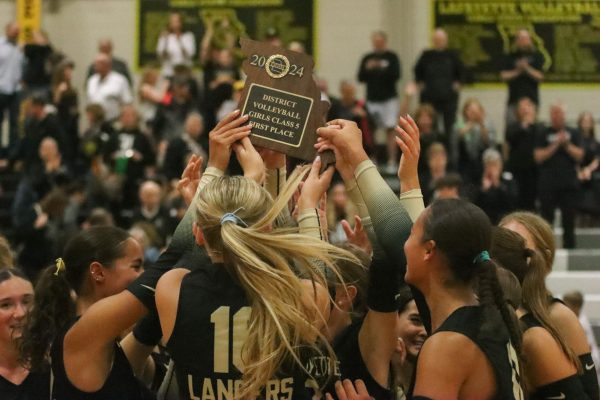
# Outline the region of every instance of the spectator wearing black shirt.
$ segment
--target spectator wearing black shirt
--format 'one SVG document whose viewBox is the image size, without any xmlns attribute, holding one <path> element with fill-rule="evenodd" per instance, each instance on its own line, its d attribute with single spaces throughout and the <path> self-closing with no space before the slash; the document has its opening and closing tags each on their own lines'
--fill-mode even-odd
<svg viewBox="0 0 600 400">
<path fill-rule="evenodd" d="M 519 190 L 519 199 L 517 205 L 519 209 L 535 211 L 535 202 L 537 195 L 538 169 L 534 159 L 534 151 L 537 132 L 541 131 L 542 127 L 536 120 L 537 116 L 536 105 L 528 98 L 523 98 L 519 100 L 517 107 L 517 121 L 511 123 L 506 127 L 505 136 L 506 143 L 508 146 L 508 157 L 507 168 L 513 175 Z"/>
<path fill-rule="evenodd" d="M 550 109 L 551 125 L 537 134 L 535 146 L 534 159 L 540 165 L 539 187 L 539 196 L 542 216 L 552 225 L 554 218 L 554 210 L 559 207 L 561 211 L 563 230 L 563 247 L 568 248 L 575 248 L 575 213 L 578 190 L 577 164 L 583 160 L 584 151 L 581 147 L 581 136 L 578 130 L 566 126 L 564 105 L 559 104 L 553 104 Z"/>
<path fill-rule="evenodd" d="M 503 216 L 515 210 L 518 197 L 518 189 L 511 173 L 509 172 L 503 172 L 503 164 L 501 154 L 495 149 L 487 149 L 482 156 L 484 168 L 480 186 L 476 195 L 475 202 L 488 216 L 493 224 L 497 224 Z"/>
<path fill-rule="evenodd" d="M 594 120 L 592 112 L 586 111 L 581 113 L 578 119 L 578 128 L 582 136 L 582 147 L 584 151 L 584 157 L 579 168 L 578 177 L 581 183 L 582 191 L 582 198 L 579 209 L 585 213 L 594 216 L 600 216 L 600 176 L 598 176 L 598 169 L 600 165 L 600 142 L 595 136 Z"/>
<path fill-rule="evenodd" d="M 168 94 L 168 99 L 158 106 L 153 123 L 152 131 L 156 141 L 165 143 L 179 136 L 183 130 L 185 121 L 188 115 L 192 112 L 199 112 L 196 104 L 193 100 L 191 94 L 188 79 L 181 77 L 177 77 L 172 80 L 171 90 Z"/>
<path fill-rule="evenodd" d="M 374 51 L 367 54 L 361 60 L 358 76 L 358 80 L 366 84 L 367 88 L 367 108 L 373 117 L 378 128 L 384 128 L 387 132 L 387 168 L 392 172 L 396 170 L 397 146 L 395 142 L 394 128 L 397 124 L 398 110 L 398 96 L 396 85 L 401 76 L 400 60 L 396 54 L 387 48 L 387 36 L 385 32 L 377 31 L 371 37 Z"/>
<path fill-rule="evenodd" d="M 58 120 L 64 133 L 67 144 L 73 155 L 79 147 L 79 107 L 78 94 L 77 90 L 72 83 L 72 78 L 74 67 L 74 63 L 70 60 L 64 58 L 56 67 L 53 73 L 51 89 L 52 89 L 52 101 L 57 111 Z"/>
<path fill-rule="evenodd" d="M 339 119 L 344 119 L 353 121 L 358 125 L 362 132 L 363 136 L 363 145 L 366 151 L 370 156 L 374 155 L 375 150 L 374 135 L 374 121 L 366 106 L 365 101 L 356 98 L 356 86 L 351 82 L 343 79 L 340 84 L 340 99 L 330 97 L 331 105 L 328 114 L 328 120 Z"/>
<path fill-rule="evenodd" d="M 23 82 L 28 93 L 41 93 L 45 95 L 49 95 L 51 78 L 52 65 L 50 60 L 53 50 L 46 33 L 42 31 L 33 31 L 33 42 L 26 44 L 23 49 L 25 58 L 25 64 L 23 76 Z"/>
<path fill-rule="evenodd" d="M 98 53 L 106 54 L 110 58 L 113 71 L 118 73 L 124 76 L 128 82 L 130 87 L 132 87 L 132 80 L 130 72 L 127 64 L 125 60 L 113 56 L 113 43 L 111 39 L 107 38 L 99 39 L 98 46 Z M 90 77 L 96 73 L 94 62 L 88 68 L 86 80 L 89 80 Z"/>
<path fill-rule="evenodd" d="M 132 220 L 132 225 L 141 222 L 146 222 L 152 225 L 158 235 L 160 236 L 161 242 L 158 246 L 163 246 L 167 243 L 167 238 L 174 230 L 177 222 L 174 218 L 170 216 L 169 210 L 161 204 L 163 192 L 161 186 L 153 181 L 149 180 L 144 182 L 140 185 L 139 192 L 139 200 L 140 206 L 135 209 Z"/>
<path fill-rule="evenodd" d="M 58 144 L 60 151 L 67 159 L 73 153 L 67 147 L 62 129 L 55 114 L 49 112 L 47 105 L 47 99 L 45 95 L 39 94 L 35 94 L 30 99 L 30 103 L 28 109 L 28 117 L 25 123 L 25 135 L 19 143 L 18 147 L 11 160 L 13 162 L 22 162 L 25 170 L 30 171 L 38 167 L 41 163 L 38 152 L 39 145 L 45 137 L 51 137 L 55 139 Z"/>
<path fill-rule="evenodd" d="M 515 39 L 515 46 L 514 50 L 506 56 L 500 75 L 501 79 L 507 83 L 509 91 L 507 113 L 507 123 L 513 122 L 515 118 L 515 111 L 518 100 L 523 97 L 528 97 L 537 105 L 539 105 L 539 84 L 544 78 L 543 70 L 544 60 L 543 56 L 535 47 L 528 29 L 520 29 L 517 33 Z"/>
<path fill-rule="evenodd" d="M 414 68 L 415 78 L 421 90 L 420 103 L 430 103 L 441 116 L 443 116 L 444 130 L 447 137 L 451 135 L 457 112 L 459 92 L 464 74 L 464 67 L 456 51 L 448 50 L 448 35 L 443 29 L 436 29 L 433 35 L 433 48 L 422 53 Z"/>
<path fill-rule="evenodd" d="M 238 66 L 236 65 L 232 50 L 227 49 L 212 49 L 210 58 L 205 64 L 203 70 L 204 75 L 205 105 L 208 115 L 211 120 L 207 121 L 209 127 L 218 122 L 215 119 L 216 112 L 225 101 L 231 98 L 233 91 L 233 83 L 241 78 Z"/>
<path fill-rule="evenodd" d="M 185 124 L 185 128 L 180 137 L 172 139 L 168 144 L 163 165 L 163 171 L 168 180 L 179 180 L 188 161 L 192 154 L 200 156 L 207 160 L 207 154 L 206 150 L 208 142 L 203 146 L 200 141 L 200 139 L 204 131 L 204 121 L 200 114 L 193 112 L 188 115 Z"/>
</svg>

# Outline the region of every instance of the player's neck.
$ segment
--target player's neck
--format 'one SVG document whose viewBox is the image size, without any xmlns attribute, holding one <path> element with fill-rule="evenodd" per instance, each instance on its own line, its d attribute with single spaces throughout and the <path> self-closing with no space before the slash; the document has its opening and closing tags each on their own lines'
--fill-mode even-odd
<svg viewBox="0 0 600 400">
<path fill-rule="evenodd" d="M 431 314 L 432 331 L 436 331 L 445 320 L 455 311 L 459 308 L 466 306 L 477 305 L 478 303 L 475 295 L 471 288 L 467 285 L 456 285 L 450 286 L 447 284 L 442 283 L 437 285 L 431 285 L 430 290 L 423 291 Z"/>
</svg>

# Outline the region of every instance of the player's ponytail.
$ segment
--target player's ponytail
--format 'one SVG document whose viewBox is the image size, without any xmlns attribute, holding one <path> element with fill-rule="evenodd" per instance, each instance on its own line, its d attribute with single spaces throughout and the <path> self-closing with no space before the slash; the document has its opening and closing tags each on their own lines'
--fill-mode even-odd
<svg viewBox="0 0 600 400">
<path fill-rule="evenodd" d="M 533 315 L 538 322 L 548 331 L 574 366 L 581 372 L 581 363 L 573 350 L 569 347 L 550 317 L 549 308 L 549 294 L 545 284 L 545 280 L 549 272 L 545 259 L 538 251 L 526 248 L 526 243 L 521 235 L 505 228 L 496 228 L 493 233 L 492 248 L 492 256 L 504 267 L 515 274 L 521 283 L 522 289 L 522 299 L 521 306 Z"/>
<path fill-rule="evenodd" d="M 113 261 L 122 256 L 125 240 L 129 238 L 129 234 L 123 230 L 115 227 L 93 227 L 76 235 L 67 243 L 62 258 L 57 259 L 55 263 L 41 272 L 35 287 L 34 304 L 28 316 L 21 340 L 20 349 L 23 364 L 32 369 L 38 369 L 46 364 L 52 344 L 56 338 L 67 330 L 74 321 L 76 316 L 76 309 L 75 296 L 83 294 L 85 280 L 90 278 L 90 264 L 94 261 L 108 267 Z"/>
<path fill-rule="evenodd" d="M 243 398 L 257 396 L 268 380 L 273 378 L 283 365 L 295 364 L 299 369 L 305 369 L 298 351 L 301 347 L 314 346 L 315 339 L 322 336 L 317 325 L 325 322 L 325 316 L 313 295 L 307 296 L 299 276 L 312 280 L 315 290 L 326 288 L 325 271 L 335 271 L 335 261 L 341 259 L 354 259 L 351 254 L 327 243 L 299 233 L 297 228 L 273 229 L 273 223 L 292 195 L 308 169 L 303 167 L 292 174 L 282 192 L 274 203 L 266 191 L 253 181 L 239 176 L 218 178 L 207 185 L 197 200 L 197 222 L 204 235 L 208 251 L 222 256 L 226 268 L 245 290 L 252 308 L 248 329 L 248 337 L 242 349 L 243 375 L 243 385 L 238 397 Z M 334 359 L 333 352 L 328 348 L 329 356 Z"/>
</svg>

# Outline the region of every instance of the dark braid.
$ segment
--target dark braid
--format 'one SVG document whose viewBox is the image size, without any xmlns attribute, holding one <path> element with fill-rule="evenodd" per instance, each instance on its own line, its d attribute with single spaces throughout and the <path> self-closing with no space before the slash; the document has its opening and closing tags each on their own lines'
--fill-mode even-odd
<svg viewBox="0 0 600 400">
<path fill-rule="evenodd" d="M 481 261 L 477 263 L 478 271 L 478 291 L 479 301 L 482 306 L 488 309 L 495 309 L 500 315 L 509 334 L 511 342 L 518 354 L 520 354 L 522 337 L 518 322 L 514 311 L 510 309 L 507 303 L 496 273 L 496 267 L 494 263 L 490 261 Z"/>
</svg>

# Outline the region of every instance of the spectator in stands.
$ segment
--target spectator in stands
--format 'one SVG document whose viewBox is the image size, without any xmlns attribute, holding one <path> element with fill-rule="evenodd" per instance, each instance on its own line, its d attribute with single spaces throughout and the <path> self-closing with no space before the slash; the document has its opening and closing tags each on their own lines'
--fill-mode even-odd
<svg viewBox="0 0 600 400">
<path fill-rule="evenodd" d="M 66 187 L 70 182 L 68 171 L 62 163 L 62 159 L 56 141 L 50 137 L 46 137 L 40 143 L 37 150 L 42 163 L 39 168 L 24 177 L 19 184 L 11 210 L 15 230 L 18 242 L 23 246 L 19 254 L 18 263 L 33 280 L 39 271 L 56 257 L 55 241 L 60 231 L 65 210 L 69 201 L 66 191 Z"/>
<path fill-rule="evenodd" d="M 503 81 L 507 82 L 509 90 L 507 112 L 506 111 L 507 124 L 515 121 L 517 103 L 519 99 L 526 97 L 530 99 L 537 105 L 539 105 L 539 84 L 544 78 L 543 70 L 544 60 L 543 55 L 536 49 L 531 37 L 530 32 L 526 29 L 519 29 L 516 34 L 515 38 L 514 49 L 507 55 L 500 72 L 500 76 Z"/>
<path fill-rule="evenodd" d="M 38 30 L 33 32 L 33 41 L 26 44 L 23 48 L 25 59 L 25 65 L 23 75 L 23 82 L 25 89 L 28 94 L 39 93 L 48 96 L 50 91 L 52 67 L 50 60 L 53 50 L 48 37 L 45 32 Z"/>
<path fill-rule="evenodd" d="M 429 104 L 422 104 L 414 111 L 414 119 L 420 131 L 420 146 L 422 154 L 426 154 L 430 146 L 435 143 L 440 143 L 447 147 L 446 137 L 437 130 L 436 117 L 436 112 L 433 106 Z M 424 157 L 419 159 L 419 173 L 423 173 L 427 168 L 427 161 Z"/>
<path fill-rule="evenodd" d="M 183 27 L 181 14 L 177 13 L 170 13 L 167 29 L 161 32 L 157 45 L 156 51 L 159 59 L 162 65 L 161 75 L 168 78 L 174 76 L 174 66 L 181 64 L 191 67 L 193 59 L 196 53 L 196 41 L 192 32 L 184 32 Z"/>
<path fill-rule="evenodd" d="M 191 112 L 199 112 L 197 106 L 191 96 L 189 83 L 187 78 L 182 77 L 173 78 L 169 102 L 162 102 L 157 108 L 152 128 L 153 136 L 158 143 L 163 142 L 165 146 L 171 140 L 179 136 L 184 129 L 185 120 Z"/>
<path fill-rule="evenodd" d="M 453 137 L 454 143 L 452 144 L 452 156 L 454 160 L 454 164 L 463 177 L 472 183 L 479 182 L 483 168 L 481 160 L 481 156 L 486 149 L 495 145 L 496 135 L 495 129 L 492 124 L 491 120 L 486 117 L 485 111 L 481 103 L 476 98 L 469 98 L 464 102 L 462 113 L 462 118 L 455 124 Z"/>
<path fill-rule="evenodd" d="M 457 199 L 461 197 L 460 195 L 461 187 L 463 182 L 459 174 L 453 173 L 449 173 L 436 180 L 434 186 L 435 190 L 434 195 L 434 199 L 448 199 L 455 198 Z"/>
<path fill-rule="evenodd" d="M 134 224 L 127 232 L 139 243 L 143 250 L 144 254 L 144 263 L 153 263 L 157 261 L 161 253 L 161 239 L 156 231 L 155 227 L 150 223 L 144 222 L 143 221 Z"/>
<path fill-rule="evenodd" d="M 87 127 L 81 136 L 78 156 L 83 169 L 82 173 L 88 172 L 90 168 L 98 167 L 102 157 L 106 150 L 107 143 L 114 132 L 112 125 L 105 121 L 105 117 L 104 110 L 100 104 L 90 104 L 86 107 L 85 112 L 87 123 Z"/>
<path fill-rule="evenodd" d="M 328 113 L 328 120 L 338 119 L 344 119 L 356 122 L 358 126 L 361 130 L 363 135 L 363 145 L 368 155 L 373 156 L 375 151 L 374 134 L 374 121 L 371 115 L 368 111 L 364 100 L 361 100 L 356 97 L 356 86 L 351 82 L 347 80 L 342 80 L 340 84 L 340 98 L 330 98 L 331 102 L 331 106 Z"/>
<path fill-rule="evenodd" d="M 109 38 L 103 38 L 98 41 L 98 54 L 105 54 L 110 59 L 113 71 L 122 75 L 126 79 L 131 89 L 133 87 L 133 83 L 129 69 L 129 68 L 125 60 L 118 58 L 113 55 L 113 41 Z M 95 63 L 93 63 L 88 67 L 86 80 L 89 80 L 94 74 L 96 72 L 95 67 Z"/>
<path fill-rule="evenodd" d="M 535 145 L 534 158 L 540 169 L 539 184 L 540 211 L 542 216 L 551 224 L 553 223 L 555 209 L 560 207 L 563 230 L 563 247 L 568 248 L 575 248 L 575 222 L 576 204 L 578 191 L 577 164 L 583 160 L 584 151 L 581 145 L 581 136 L 579 130 L 566 126 L 566 112 L 563 104 L 553 104 L 550 108 L 550 126 L 538 133 Z"/>
<path fill-rule="evenodd" d="M 223 49 L 213 49 L 210 59 L 205 63 L 203 68 L 204 76 L 205 104 L 207 114 L 213 117 L 224 101 L 231 98 L 233 91 L 233 83 L 241 79 L 240 71 L 236 63 L 231 49 L 225 48 Z M 209 126 L 218 121 L 214 120 L 209 122 Z"/>
<path fill-rule="evenodd" d="M 65 59 L 56 66 L 52 78 L 52 101 L 57 111 L 58 121 L 64 133 L 67 146 L 71 151 L 72 156 L 79 148 L 79 108 L 78 94 L 77 90 L 72 83 L 72 76 L 74 68 L 74 64 L 71 60 Z"/>
<path fill-rule="evenodd" d="M 142 73 L 141 80 L 138 91 L 139 109 L 142 126 L 150 131 L 152 122 L 154 119 L 158 105 L 165 100 L 165 96 L 169 83 L 167 80 L 161 79 L 159 71 L 153 68 L 146 68 Z"/>
<path fill-rule="evenodd" d="M 120 126 L 112 136 L 107 144 L 105 157 L 107 162 L 113 167 L 116 174 L 122 177 L 122 198 L 119 205 L 124 216 L 137 204 L 137 196 L 139 185 L 149 171 L 146 171 L 155 165 L 155 155 L 150 139 L 139 129 L 139 119 L 137 111 L 132 105 L 123 106 L 120 119 Z"/>
<path fill-rule="evenodd" d="M 282 47 L 285 45 L 284 44 L 281 38 L 280 33 L 278 29 L 272 26 L 267 28 L 265 35 L 265 41 L 272 46 L 277 47 Z"/>
<path fill-rule="evenodd" d="M 0 268 L 10 268 L 14 266 L 14 254 L 6 237 L 0 234 Z"/>
<path fill-rule="evenodd" d="M 589 221 L 594 226 L 594 220 L 600 216 L 600 178 L 597 174 L 600 163 L 600 143 L 595 135 L 595 131 L 593 114 L 587 111 L 580 114 L 578 121 L 578 128 L 582 136 L 582 147 L 584 151 L 584 157 L 578 169 L 578 177 L 581 184 L 582 192 L 582 197 L 579 208 L 584 214 L 584 222 Z"/>
<path fill-rule="evenodd" d="M 208 160 L 207 156 L 206 147 L 201 144 L 200 139 L 204 131 L 204 121 L 200 114 L 193 112 L 188 115 L 185 122 L 185 128 L 181 136 L 171 140 L 168 145 L 163 166 L 163 171 L 166 177 L 171 181 L 180 179 L 182 173 L 191 155 L 195 154 L 201 157 L 205 160 Z"/>
<path fill-rule="evenodd" d="M 41 165 L 38 151 L 40 144 L 45 137 L 53 137 L 57 143 L 62 154 L 68 155 L 73 154 L 67 147 L 63 131 L 55 114 L 49 112 L 47 105 L 47 96 L 40 94 L 35 94 L 29 100 L 28 113 L 28 118 L 25 124 L 25 135 L 20 142 L 17 150 L 11 160 L 22 163 L 25 170 L 30 171 L 35 169 Z"/>
<path fill-rule="evenodd" d="M 19 141 L 18 128 L 19 104 L 20 100 L 19 97 L 22 74 L 23 55 L 21 50 L 17 43 L 20 30 L 19 26 L 16 22 L 11 22 L 6 25 L 5 32 L 5 36 L 0 37 L 0 136 L 3 136 L 3 123 L 5 114 L 8 114 L 8 120 L 9 136 L 8 147 L 0 149 L 0 168 L 7 165 L 6 161 L 9 157 Z"/>
<path fill-rule="evenodd" d="M 387 48 L 387 34 L 381 30 L 372 34 L 373 51 L 365 55 L 361 61 L 357 80 L 366 84 L 367 88 L 367 108 L 375 120 L 377 128 L 387 130 L 387 171 L 393 173 L 397 168 L 397 145 L 395 141 L 394 129 L 397 124 L 398 110 L 398 97 L 396 83 L 401 78 L 401 69 L 399 57 Z"/>
<path fill-rule="evenodd" d="M 501 217 L 515 210 L 518 197 L 518 192 L 516 184 L 512 178 L 512 174 L 508 173 L 503 173 L 503 162 L 500 152 L 495 149 L 491 148 L 485 151 L 482 156 L 484 168 L 480 186 L 476 195 L 475 202 L 488 216 L 493 224 L 497 224 Z"/>
<path fill-rule="evenodd" d="M 118 118 L 120 110 L 122 106 L 133 102 L 131 91 L 126 78 L 122 75 L 112 70 L 111 58 L 103 53 L 99 53 L 96 57 L 94 64 L 95 72 L 87 82 L 87 93 L 88 103 L 95 103 L 100 104 L 104 108 L 106 120 L 112 121 Z"/>
<path fill-rule="evenodd" d="M 577 316 L 582 327 L 585 332 L 591 351 L 592 358 L 596 366 L 600 365 L 600 354 L 596 338 L 592 327 L 587 315 L 583 312 L 584 300 L 583 294 L 579 291 L 571 291 L 573 292 L 568 292 L 563 295 L 563 301 Z M 597 368 L 597 372 L 600 380 L 600 372 Z"/>
<path fill-rule="evenodd" d="M 332 184 L 327 197 L 327 207 L 326 211 L 327 219 L 327 224 L 329 228 L 329 241 L 334 244 L 344 243 L 347 239 L 342 223 L 343 219 L 353 224 L 354 220 L 354 216 L 357 215 L 357 211 L 347 194 L 345 185 L 343 182 Z"/>
<path fill-rule="evenodd" d="M 426 170 L 419 174 L 419 178 L 423 195 L 425 206 L 433 200 L 436 182 L 441 178 L 445 176 L 447 172 L 447 166 L 448 162 L 447 151 L 443 144 L 434 141 L 428 148 L 426 152 L 425 151 L 427 168 Z"/>
<path fill-rule="evenodd" d="M 88 216 L 82 224 L 82 229 L 85 230 L 90 228 L 94 226 L 115 226 L 113 215 L 107 210 L 103 208 L 97 207 L 92 209 Z"/>
<path fill-rule="evenodd" d="M 420 102 L 431 104 L 443 119 L 444 132 L 448 139 L 452 133 L 457 111 L 459 93 L 463 79 L 464 68 L 457 52 L 448 49 L 448 35 L 443 29 L 439 28 L 433 32 L 433 48 L 423 52 L 417 62 L 414 69 L 415 77 L 421 91 Z"/>
<path fill-rule="evenodd" d="M 507 125 L 505 135 L 505 143 L 508 148 L 508 155 L 507 170 L 512 173 L 518 186 L 519 193 L 518 208 L 524 210 L 534 211 L 537 192 L 538 170 L 533 157 L 536 137 L 539 131 L 544 128 L 537 121 L 537 111 L 535 103 L 529 98 L 525 97 L 518 100 L 517 108 L 517 120 Z"/>
<path fill-rule="evenodd" d="M 167 242 L 167 238 L 171 235 L 175 228 L 177 221 L 171 217 L 168 209 L 162 205 L 163 192 L 161 186 L 157 183 L 148 179 L 140 185 L 139 192 L 139 202 L 140 206 L 134 211 L 132 219 L 132 225 L 141 222 L 147 222 L 155 229 L 160 238 L 160 247 L 164 246 Z"/>
</svg>

